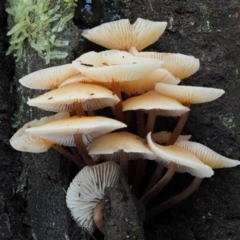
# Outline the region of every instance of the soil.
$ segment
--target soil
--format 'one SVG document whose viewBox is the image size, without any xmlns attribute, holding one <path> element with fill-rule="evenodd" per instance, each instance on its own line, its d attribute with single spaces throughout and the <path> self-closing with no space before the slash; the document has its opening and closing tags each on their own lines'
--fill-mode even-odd
<svg viewBox="0 0 240 240">
<path fill-rule="evenodd" d="M 223 97 L 211 103 L 201 104 L 192 106 L 190 116 L 185 128 L 185 133 L 192 134 L 192 139 L 206 145 L 218 153 L 233 159 L 240 159 L 240 99 L 239 95 L 240 85 L 239 66 L 240 44 L 239 36 L 240 30 L 240 11 L 239 0 L 204 0 L 200 1 L 186 0 L 137 0 L 133 1 L 125 0 L 118 0 L 112 1 L 102 0 L 102 11 L 100 22 L 105 22 L 121 18 L 129 18 L 132 23 L 137 17 L 168 22 L 167 30 L 159 40 L 146 50 L 165 52 L 176 52 L 192 55 L 200 59 L 201 67 L 199 71 L 191 77 L 183 81 L 183 84 L 189 85 L 222 88 L 226 91 Z M 45 154 L 22 154 L 15 151 L 10 147 L 8 139 L 12 136 L 16 129 L 31 119 L 46 115 L 43 111 L 32 109 L 24 104 L 25 99 L 39 93 L 20 87 L 17 82 L 20 77 L 30 72 L 47 66 L 27 44 L 25 48 L 25 57 L 18 62 L 13 73 L 14 64 L 12 57 L 5 57 L 4 52 L 7 44 L 6 31 L 6 17 L 3 0 L 0 4 L 0 25 L 1 29 L 0 38 L 0 97 L 1 101 L 0 112 L 0 189 L 0 240 L 12 239 L 19 240 L 37 240 L 89 239 L 88 235 L 81 231 L 72 220 L 65 204 L 65 195 L 63 189 L 67 189 L 69 183 L 78 170 L 72 165 L 53 151 Z M 145 236 L 146 240 L 240 240 L 240 167 L 229 169 L 216 170 L 213 177 L 204 180 L 198 191 L 182 203 L 144 223 Z M 57 65 L 69 62 L 82 51 L 101 49 L 79 38 L 79 30 L 70 22 L 68 27 L 63 33 L 64 37 L 71 38 L 71 44 L 68 48 L 69 57 L 63 61 L 52 61 L 50 65 Z M 154 206 L 183 190 L 193 180 L 188 174 L 177 174 L 161 195 L 153 201 L 149 207 Z M 159 118 L 155 130 L 165 127 L 171 129 L 175 123 L 173 119 L 164 120 Z M 89 20 L 80 24 L 80 29 L 88 27 Z"/>
</svg>

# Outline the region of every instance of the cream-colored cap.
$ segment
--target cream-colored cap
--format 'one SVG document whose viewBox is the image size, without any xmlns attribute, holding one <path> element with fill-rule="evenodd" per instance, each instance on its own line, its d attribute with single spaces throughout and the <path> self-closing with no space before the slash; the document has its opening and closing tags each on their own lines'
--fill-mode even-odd
<svg viewBox="0 0 240 240">
<path fill-rule="evenodd" d="M 101 136 L 92 142 L 87 148 L 89 153 L 93 158 L 95 160 L 109 160 L 118 161 L 118 153 L 121 149 L 128 154 L 128 160 L 147 159 L 152 160 L 157 159 L 155 155 L 149 148 L 145 140 L 134 134 L 127 132 L 115 132 L 113 133 L 109 133 Z"/>
<path fill-rule="evenodd" d="M 158 59 L 162 61 L 164 61 L 164 63 L 162 67 L 170 72 L 176 77 L 182 79 L 186 78 L 194 74 L 199 69 L 200 65 L 199 59 L 195 58 L 195 57 L 182 54 L 178 53 L 170 53 L 150 52 L 138 52 L 135 48 L 131 48 L 130 51 L 133 55 L 141 57 L 151 58 L 154 59 Z"/>
<path fill-rule="evenodd" d="M 82 35 L 89 40 L 96 43 L 109 49 L 115 49 L 126 50 L 128 51 L 131 47 L 135 46 L 139 50 L 141 50 L 158 40 L 158 39 L 163 33 L 167 25 L 167 22 L 156 22 L 139 18 L 138 18 L 134 24 L 130 24 L 129 19 L 123 19 L 103 24 L 94 28 L 87 30 L 83 31 Z"/>
<path fill-rule="evenodd" d="M 207 147 L 199 143 L 188 141 L 186 141 L 182 140 L 177 142 L 174 144 L 190 152 L 200 159 L 203 163 L 209 166 L 214 169 L 221 168 L 227 168 L 234 167 L 240 165 L 240 161 L 236 160 L 233 160 L 229 158 L 224 157 Z"/>
<path fill-rule="evenodd" d="M 157 156 L 158 157 L 156 161 L 157 161 L 168 167 L 171 162 L 173 162 L 177 164 L 177 171 L 180 172 L 187 172 L 194 176 L 201 178 L 210 177 L 214 174 L 212 168 L 207 165 L 206 165 L 199 160 L 196 156 L 180 147 L 175 145 L 164 146 L 154 143 L 151 138 L 151 134 L 150 132 L 147 136 L 147 141 L 150 148 Z"/>
<path fill-rule="evenodd" d="M 107 187 L 117 187 L 119 182 L 120 174 L 120 169 L 119 165 L 113 162 L 109 161 L 104 163 L 89 167 L 87 166 L 82 169 L 76 176 L 71 183 L 67 191 L 66 202 L 69 209 L 73 218 L 77 223 L 81 227 L 86 229 L 91 232 L 94 232 L 95 226 L 93 219 L 93 210 L 97 204 L 103 199 L 104 195 L 104 189 Z"/>
<path fill-rule="evenodd" d="M 46 139 L 33 135 L 30 133 L 26 133 L 25 130 L 29 128 L 36 127 L 40 126 L 59 119 L 62 119 L 70 117 L 69 113 L 67 112 L 62 112 L 48 117 L 44 117 L 38 120 L 34 120 L 27 123 L 14 134 L 10 140 L 10 143 L 13 148 L 19 151 L 26 152 L 39 153 L 48 151 L 48 150 L 54 143 Z"/>
<path fill-rule="evenodd" d="M 153 90 L 150 91 L 139 96 L 133 97 L 128 99 L 123 102 L 123 111 L 134 110 L 144 109 L 145 110 L 150 110 L 154 109 L 159 110 L 174 111 L 172 112 L 177 111 L 181 112 L 181 114 L 183 114 L 189 111 L 189 108 L 186 107 L 181 104 L 177 101 L 175 100 L 160 94 Z"/>
<path fill-rule="evenodd" d="M 73 66 L 82 74 L 93 80 L 100 82 L 110 82 L 115 81 L 119 82 L 124 81 L 138 80 L 138 79 L 142 78 L 151 72 L 159 68 L 163 63 L 163 62 L 155 59 L 141 58 L 130 56 L 123 58 L 121 54 L 111 54 L 107 56 L 103 56 L 95 52 L 90 52 L 81 56 L 72 62 Z M 122 55 L 125 56 L 125 54 Z"/>
<path fill-rule="evenodd" d="M 57 112 L 64 111 L 74 111 L 74 102 L 82 102 L 83 108 L 86 111 L 90 111 L 100 109 L 108 106 L 112 107 L 120 101 L 117 95 L 111 91 L 101 86 L 92 84 L 80 83 L 76 83 L 74 84 L 68 85 L 64 87 L 56 89 L 39 96 L 32 99 L 28 100 L 27 104 L 30 106 L 34 106 L 49 111 Z"/>
<path fill-rule="evenodd" d="M 23 86 L 34 89 L 54 89 L 58 87 L 63 81 L 76 74 L 80 72 L 70 64 L 66 64 L 64 65 L 58 66 L 42 69 L 31 73 L 21 78 L 19 81 Z"/>
<path fill-rule="evenodd" d="M 159 93 L 174 99 L 182 103 L 188 103 L 195 104 L 209 102 L 215 100 L 220 97 L 225 93 L 225 91 L 221 89 L 213 88 L 199 87 L 187 86 L 171 85 L 163 83 L 157 83 L 155 87 L 155 91 Z"/>
<path fill-rule="evenodd" d="M 108 133 L 117 129 L 126 127 L 126 125 L 116 120 L 105 117 L 97 116 L 92 116 L 84 117 L 86 116 L 79 117 L 75 116 L 66 119 L 54 121 L 50 123 L 37 127 L 28 128 L 24 131 L 49 140 L 60 145 L 71 146 L 75 146 L 73 134 L 82 134 L 83 142 L 87 145 L 95 139 L 101 135 Z"/>
</svg>

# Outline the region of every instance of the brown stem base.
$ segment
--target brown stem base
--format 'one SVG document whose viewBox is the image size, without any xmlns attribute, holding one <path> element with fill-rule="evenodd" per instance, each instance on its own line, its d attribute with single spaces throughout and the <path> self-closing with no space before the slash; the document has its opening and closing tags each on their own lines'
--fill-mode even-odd
<svg viewBox="0 0 240 240">
<path fill-rule="evenodd" d="M 177 139 L 178 138 L 186 123 L 190 113 L 190 111 L 181 116 L 171 136 L 168 142 L 168 145 L 170 145 L 174 144 Z M 190 108 L 190 103 L 186 103 L 184 104 L 185 106 Z"/>
<path fill-rule="evenodd" d="M 157 184 L 157 183 L 161 178 L 163 174 L 164 168 L 164 166 L 163 165 L 159 163 L 148 185 L 144 192 L 144 196 L 150 189 L 152 189 L 155 184 Z"/>
<path fill-rule="evenodd" d="M 84 142 L 83 144 L 82 134 L 74 134 L 74 140 L 77 147 L 79 153 L 83 158 L 85 162 L 88 165 L 86 166 L 91 166 L 95 165 L 95 163 L 91 157 L 92 156 L 89 156 L 86 148 Z"/>
<path fill-rule="evenodd" d="M 93 211 L 93 219 L 95 224 L 99 231 L 103 233 L 103 229 L 104 217 L 103 215 L 104 207 L 103 201 L 100 201 L 95 207 Z"/>
<path fill-rule="evenodd" d="M 75 164 L 79 166 L 80 169 L 84 167 L 85 165 L 84 161 L 83 163 L 82 160 L 76 157 L 66 150 L 66 149 L 59 145 L 55 144 L 51 146 L 53 147 L 52 148 L 57 151 L 61 154 L 67 158 L 71 161 L 75 163 Z"/>
<path fill-rule="evenodd" d="M 165 202 L 156 207 L 149 210 L 146 215 L 146 220 L 148 220 L 150 219 L 156 215 L 172 207 L 180 202 L 184 200 L 197 190 L 198 186 L 199 187 L 203 180 L 204 179 L 200 178 L 195 177 L 192 183 L 183 191 L 179 194 Z"/>
<path fill-rule="evenodd" d="M 118 96 L 120 100 L 115 106 L 115 115 L 116 119 L 122 122 L 125 122 L 124 116 L 122 110 L 122 98 L 120 88 L 119 82 L 117 82 L 113 81 L 111 85 L 111 88 L 114 93 Z"/>
<path fill-rule="evenodd" d="M 151 200 L 167 185 L 174 175 L 176 171 L 177 167 L 177 164 L 172 162 L 170 165 L 168 170 L 162 179 L 149 191 L 140 199 L 142 200 L 140 200 L 143 205 L 147 205 L 149 202 Z"/>
<path fill-rule="evenodd" d="M 138 163 L 136 171 L 134 177 L 132 188 L 132 193 L 136 196 L 138 196 L 139 189 L 141 184 L 141 181 L 143 177 L 144 170 L 146 169 L 147 161 L 148 160 L 141 159 L 143 160 L 139 160 Z"/>
</svg>

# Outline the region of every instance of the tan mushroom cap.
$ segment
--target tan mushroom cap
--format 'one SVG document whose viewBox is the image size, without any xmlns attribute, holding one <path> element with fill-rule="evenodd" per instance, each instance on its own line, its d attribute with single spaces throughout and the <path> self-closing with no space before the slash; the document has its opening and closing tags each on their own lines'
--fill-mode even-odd
<svg viewBox="0 0 240 240">
<path fill-rule="evenodd" d="M 119 165 L 110 161 L 90 167 L 84 167 L 76 176 L 71 183 L 67 191 L 66 202 L 69 209 L 73 218 L 77 223 L 81 227 L 86 229 L 91 232 L 94 232 L 95 226 L 93 219 L 93 210 L 99 201 L 103 200 L 104 194 L 104 189 L 107 187 L 117 187 L 119 182 L 120 174 L 120 169 Z"/>
<path fill-rule="evenodd" d="M 71 146 L 75 146 L 73 134 L 82 134 L 83 142 L 87 145 L 95 139 L 101 135 L 113 131 L 117 129 L 126 127 L 126 125 L 116 120 L 105 117 L 97 116 L 79 117 L 75 116 L 66 119 L 54 121 L 50 123 L 37 127 L 30 128 L 26 129 L 26 132 L 42 137 L 60 145 Z"/>
<path fill-rule="evenodd" d="M 189 111 L 189 108 L 186 107 L 181 104 L 177 101 L 175 100 L 160 94 L 153 90 L 150 91 L 139 96 L 133 97 L 128 99 L 123 102 L 123 111 L 133 110 L 137 110 L 141 109 L 150 110 L 154 109 L 158 110 L 158 109 L 162 110 L 173 111 L 178 111 L 182 113 L 183 114 Z"/>
<path fill-rule="evenodd" d="M 101 136 L 92 142 L 88 147 L 89 154 L 93 157 L 94 160 L 98 160 L 102 159 L 109 160 L 118 160 L 116 155 L 118 155 L 118 151 L 122 150 L 128 154 L 128 160 L 145 159 L 153 160 L 157 158 L 155 155 L 149 148 L 145 140 L 134 134 L 127 132 L 115 132 L 107 134 Z"/>
<path fill-rule="evenodd" d="M 179 79 L 174 77 L 171 73 L 164 69 L 160 68 L 148 74 L 144 77 L 136 81 L 128 81 L 122 82 L 120 83 L 120 87 L 121 91 L 131 96 L 132 95 L 142 94 L 148 91 L 153 90 L 156 84 L 157 83 L 161 82 L 169 84 L 177 84 L 181 81 Z"/>
<path fill-rule="evenodd" d="M 159 131 L 161 132 L 153 133 L 152 136 L 152 140 L 157 143 L 160 144 L 167 144 L 169 141 L 172 134 L 172 132 L 164 131 Z M 186 141 L 190 139 L 191 137 L 191 135 L 179 135 L 176 141 L 186 140 Z"/>
<path fill-rule="evenodd" d="M 143 18 L 138 18 L 135 23 L 131 25 L 128 19 L 124 19 L 102 24 L 102 25 L 96 27 L 88 30 L 83 31 L 82 35 L 89 40 L 96 43 L 109 49 L 113 49 L 128 50 L 134 45 L 139 51 L 146 47 L 158 40 L 158 39 L 163 33 L 166 27 L 167 23 L 165 22 L 154 22 L 149 20 L 141 19 Z"/>
<path fill-rule="evenodd" d="M 63 81 L 76 74 L 80 72 L 70 64 L 66 64 L 60 66 L 52 67 L 39 70 L 31 73 L 21 78 L 19 81 L 23 86 L 34 89 L 54 89 L 58 87 Z"/>
<path fill-rule="evenodd" d="M 186 141 L 182 140 L 177 142 L 174 144 L 190 152 L 200 159 L 203 163 L 209 166 L 214 169 L 221 168 L 225 168 L 234 167 L 240 165 L 240 161 L 227 158 L 223 156 L 222 156 L 209 148 L 199 143 L 188 141 Z"/>
<path fill-rule="evenodd" d="M 194 176 L 201 178 L 210 177 L 214 174 L 213 170 L 207 165 L 203 164 L 196 156 L 180 147 L 176 146 L 177 145 L 162 146 L 153 142 L 151 138 L 151 134 L 150 132 L 147 136 L 147 141 L 150 148 L 157 156 L 159 158 L 155 161 L 157 161 L 163 164 L 167 167 L 168 167 L 171 162 L 173 162 L 177 164 L 177 171 L 180 172 L 187 172 Z"/>
<path fill-rule="evenodd" d="M 85 76 L 80 73 L 77 74 L 63 81 L 58 87 L 59 88 L 72 84 L 77 83 L 81 83 L 79 82 L 86 83 L 93 83 L 95 82 L 91 79 Z"/>
<path fill-rule="evenodd" d="M 165 62 L 162 66 L 162 67 L 170 72 L 176 77 L 182 79 L 186 78 L 192 75 L 196 72 L 197 72 L 200 66 L 200 64 L 199 59 L 195 58 L 195 57 L 182 54 L 178 53 L 170 53 L 150 52 L 138 52 L 135 48 L 131 48 L 130 51 L 132 54 L 136 56 L 150 58 L 154 59 L 158 59 Z"/>
<path fill-rule="evenodd" d="M 155 91 L 159 93 L 174 99 L 182 103 L 189 103 L 193 104 L 209 102 L 214 100 L 222 96 L 225 92 L 224 90 L 215 88 L 198 87 L 186 86 L 172 85 L 161 83 L 157 83 L 155 87 Z"/>
<path fill-rule="evenodd" d="M 42 119 L 36 120 L 36 119 L 27 123 L 14 134 L 10 140 L 10 143 L 13 148 L 19 151 L 37 153 L 46 152 L 54 143 L 50 141 L 31 134 L 32 133 L 26 133 L 25 130 L 32 127 L 37 127 L 48 123 L 55 120 L 67 118 L 70 116 L 68 112 L 62 112 L 64 113 L 59 113 L 52 116 L 46 117 L 40 118 Z"/>
<path fill-rule="evenodd" d="M 82 56 L 72 62 L 73 66 L 77 69 L 84 75 L 96 81 L 105 82 L 110 82 L 114 81 L 118 82 L 123 81 L 129 81 L 139 79 L 158 68 L 162 65 L 162 61 L 156 60 L 150 60 L 146 58 L 138 58 L 133 56 L 128 58 L 118 58 L 112 57 L 115 55 L 109 55 L 109 58 L 103 57 L 97 53 L 91 52 L 86 54 L 93 55 L 98 55 L 98 60 L 100 57 L 101 61 L 97 60 L 92 61 L 92 57 L 88 59 L 89 61 L 85 60 L 83 64 L 82 60 Z M 117 61 L 120 64 L 115 65 Z M 87 58 L 86 56 L 83 58 Z"/>
<path fill-rule="evenodd" d="M 81 83 L 76 83 L 60 88 L 56 89 L 34 98 L 29 100 L 27 105 L 38 107 L 45 110 L 50 111 L 58 112 L 63 111 L 74 111 L 74 102 L 82 102 L 83 108 L 86 111 L 90 111 L 95 110 L 109 106 L 113 106 L 119 102 L 120 100 L 115 93 L 101 86 L 91 84 Z"/>
</svg>

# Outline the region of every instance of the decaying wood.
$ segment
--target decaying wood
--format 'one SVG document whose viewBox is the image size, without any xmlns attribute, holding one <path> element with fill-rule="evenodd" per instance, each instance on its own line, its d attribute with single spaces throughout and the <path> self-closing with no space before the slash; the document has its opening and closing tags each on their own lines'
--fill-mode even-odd
<svg viewBox="0 0 240 240">
<path fill-rule="evenodd" d="M 104 203 L 105 205 L 104 212 L 104 216 L 105 220 L 104 225 L 105 240 L 124 240 L 128 239 L 131 240 L 135 239 L 140 240 L 144 240 L 144 234 L 142 226 L 145 214 L 145 210 L 138 200 L 134 198 L 124 177 L 121 173 L 121 183 L 119 188 L 106 188 L 105 191 Z"/>
</svg>

